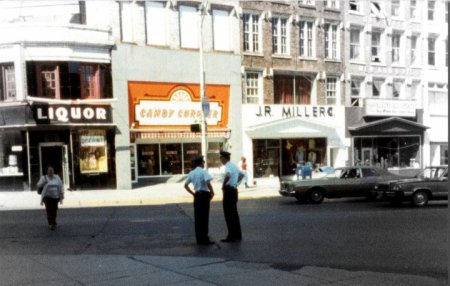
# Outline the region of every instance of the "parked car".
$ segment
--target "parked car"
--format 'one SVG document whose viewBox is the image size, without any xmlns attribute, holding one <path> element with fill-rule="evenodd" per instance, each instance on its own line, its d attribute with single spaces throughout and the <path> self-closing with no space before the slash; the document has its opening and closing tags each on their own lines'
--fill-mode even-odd
<svg viewBox="0 0 450 286">
<path fill-rule="evenodd" d="M 379 183 L 375 188 L 379 197 L 384 198 L 394 203 L 400 204 L 404 201 L 411 201 L 412 204 L 419 207 L 427 205 L 429 200 L 448 200 L 448 166 L 432 166 L 424 169 L 420 172 L 414 178 L 397 180 L 392 180 L 387 182 Z"/>
<path fill-rule="evenodd" d="M 379 182 L 389 180 L 397 179 L 400 177 L 384 169 L 367 166 L 355 166 L 351 167 L 337 168 L 325 176 L 321 178 L 309 180 L 299 180 L 281 181 L 279 193 L 283 196 L 294 197 L 300 201 L 308 201 L 312 203 L 321 203 L 324 198 L 355 197 L 359 197 L 364 196 L 372 199 L 372 190 Z"/>
</svg>

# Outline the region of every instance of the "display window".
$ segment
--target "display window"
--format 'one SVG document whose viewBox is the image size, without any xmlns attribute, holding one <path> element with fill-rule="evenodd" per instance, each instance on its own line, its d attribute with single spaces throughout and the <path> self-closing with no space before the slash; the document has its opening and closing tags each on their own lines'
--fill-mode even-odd
<svg viewBox="0 0 450 286">
<path fill-rule="evenodd" d="M 79 148 L 80 156 L 79 154 L 80 161 L 80 173 L 108 173 L 108 156 L 107 149 L 106 130 L 80 130 L 80 150 Z"/>
<path fill-rule="evenodd" d="M 25 158 L 26 147 L 23 143 L 23 137 L 21 131 L 2 131 L 0 134 L 0 176 L 4 177 L 13 176 L 23 176 L 24 163 L 23 162 Z"/>
<path fill-rule="evenodd" d="M 421 143 L 420 136 L 395 136 L 391 137 L 358 137 L 354 138 L 354 161 L 356 165 L 362 165 L 375 166 L 387 169 L 392 168 L 418 168 L 422 165 L 420 153 L 421 151 L 420 145 Z"/>
<path fill-rule="evenodd" d="M 160 174 L 160 166 L 159 145 L 153 144 L 151 145 L 137 145 L 138 163 L 138 176 L 152 176 Z"/>
</svg>

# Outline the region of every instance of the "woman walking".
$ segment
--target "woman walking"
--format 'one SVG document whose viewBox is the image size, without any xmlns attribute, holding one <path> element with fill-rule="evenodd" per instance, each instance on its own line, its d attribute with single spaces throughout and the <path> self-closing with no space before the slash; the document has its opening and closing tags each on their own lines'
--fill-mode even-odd
<svg viewBox="0 0 450 286">
<path fill-rule="evenodd" d="M 51 230 L 55 230 L 57 225 L 56 220 L 58 207 L 58 203 L 62 204 L 64 197 L 64 191 L 62 182 L 60 178 L 57 174 L 54 174 L 54 169 L 52 166 L 48 166 L 46 175 L 42 176 L 37 184 L 38 188 L 44 186 L 41 195 L 41 205 L 45 204 L 45 205 L 49 227 Z"/>
</svg>

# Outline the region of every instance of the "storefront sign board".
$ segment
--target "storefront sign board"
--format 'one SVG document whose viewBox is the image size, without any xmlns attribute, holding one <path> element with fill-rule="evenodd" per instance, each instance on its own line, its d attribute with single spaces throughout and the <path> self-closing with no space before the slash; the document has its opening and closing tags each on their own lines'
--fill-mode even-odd
<svg viewBox="0 0 450 286">
<path fill-rule="evenodd" d="M 111 106 L 107 105 L 67 105 L 42 105 L 32 105 L 32 107 L 34 118 L 37 124 L 57 124 L 80 123 L 87 124 L 112 123 L 112 117 Z"/>
<path fill-rule="evenodd" d="M 389 116 L 412 117 L 416 116 L 416 101 L 407 101 L 393 100 L 385 99 L 387 100 L 379 99 L 366 99 L 365 104 L 365 115 L 372 116 Z"/>
</svg>

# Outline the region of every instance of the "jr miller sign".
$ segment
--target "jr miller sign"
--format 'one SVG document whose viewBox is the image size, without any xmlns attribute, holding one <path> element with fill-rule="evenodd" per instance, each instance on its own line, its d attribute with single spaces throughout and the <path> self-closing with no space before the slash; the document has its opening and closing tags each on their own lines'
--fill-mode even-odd
<svg viewBox="0 0 450 286">
<path fill-rule="evenodd" d="M 35 105 L 33 108 L 33 113 L 37 124 L 56 124 L 79 123 L 87 124 L 110 123 L 112 122 L 111 110 L 111 106 L 82 105 Z"/>
</svg>

